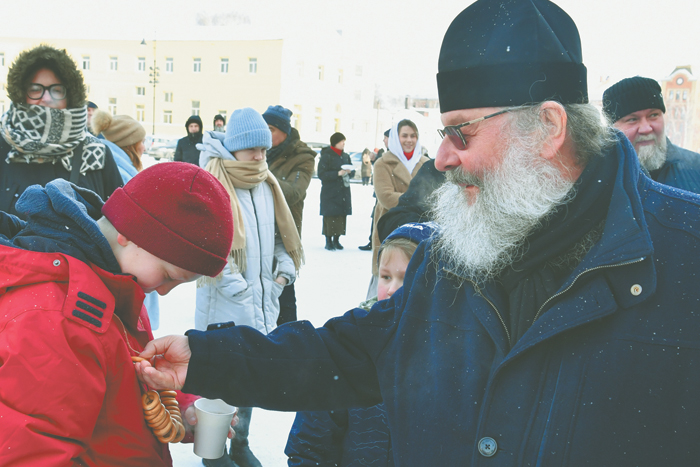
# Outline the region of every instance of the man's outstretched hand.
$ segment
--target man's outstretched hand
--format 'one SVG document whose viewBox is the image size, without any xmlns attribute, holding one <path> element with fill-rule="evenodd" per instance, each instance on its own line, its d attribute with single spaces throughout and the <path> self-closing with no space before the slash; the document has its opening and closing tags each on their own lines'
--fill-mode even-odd
<svg viewBox="0 0 700 467">
<path fill-rule="evenodd" d="M 134 364 L 139 379 L 150 387 L 157 389 L 179 390 L 183 387 L 187 374 L 188 366 L 191 355 L 187 337 L 171 335 L 156 339 L 148 343 L 140 355 L 144 360 Z"/>
</svg>

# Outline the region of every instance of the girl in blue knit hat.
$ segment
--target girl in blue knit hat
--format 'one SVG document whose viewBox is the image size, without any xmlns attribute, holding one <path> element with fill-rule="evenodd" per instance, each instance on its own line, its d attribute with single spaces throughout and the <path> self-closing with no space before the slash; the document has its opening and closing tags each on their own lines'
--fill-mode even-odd
<svg viewBox="0 0 700 467">
<path fill-rule="evenodd" d="M 285 452 L 288 457 L 288 467 L 330 466 L 349 467 L 360 465 L 393 466 L 391 442 L 385 407 L 382 403 L 368 408 L 357 408 L 327 412 L 321 411 L 298 412 L 290 432 Z M 379 250 L 379 276 L 377 296 L 359 305 L 368 311 L 378 300 L 390 299 L 398 289 L 402 288 L 405 272 L 412 256 L 421 241 L 429 238 L 435 230 L 436 225 L 432 223 L 408 223 L 394 230 L 384 241 Z"/>
<path fill-rule="evenodd" d="M 267 334 L 275 328 L 279 312 L 279 297 L 286 285 L 293 282 L 303 261 L 302 245 L 290 211 L 278 182 L 267 166 L 266 152 L 271 146 L 271 133 L 262 116 L 251 107 L 234 111 L 227 125 L 226 133 L 206 132 L 200 145 L 200 165 L 217 178 L 229 193 L 233 212 L 234 236 L 228 266 L 218 277 L 199 281 L 196 299 L 195 328 L 203 331 L 212 324 L 233 322 L 237 325 L 247 325 Z M 240 467 L 261 466 L 248 447 L 248 430 L 252 408 L 238 408 L 239 423 L 235 427 L 236 435 L 231 444 L 230 458 Z M 231 461 L 225 453 L 221 459 L 203 461 L 206 466 L 232 466 Z"/>
</svg>

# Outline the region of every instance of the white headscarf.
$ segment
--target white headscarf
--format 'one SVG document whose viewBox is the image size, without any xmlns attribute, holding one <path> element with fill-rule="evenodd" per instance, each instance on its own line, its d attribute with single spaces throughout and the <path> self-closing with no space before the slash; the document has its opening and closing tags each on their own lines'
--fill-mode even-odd
<svg viewBox="0 0 700 467">
<path fill-rule="evenodd" d="M 422 157 L 422 150 L 419 138 L 417 139 L 413 154 L 413 155 L 409 161 L 404 154 L 402 146 L 401 146 L 398 134 L 398 122 L 392 126 L 390 132 L 388 146 L 389 151 L 395 155 L 403 164 L 411 175 L 413 170 Z"/>
</svg>

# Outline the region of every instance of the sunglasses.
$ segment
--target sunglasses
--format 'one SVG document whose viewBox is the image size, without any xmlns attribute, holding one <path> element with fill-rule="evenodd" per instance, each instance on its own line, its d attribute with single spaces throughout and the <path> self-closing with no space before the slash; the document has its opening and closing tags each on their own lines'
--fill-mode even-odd
<svg viewBox="0 0 700 467">
<path fill-rule="evenodd" d="M 470 125 L 475 124 L 493 117 L 515 110 L 514 108 L 508 108 L 495 113 L 460 124 L 447 126 L 442 129 L 437 130 L 443 140 L 446 136 L 452 144 L 459 150 L 465 150 L 467 143 L 465 137 L 460 128 Z"/>
</svg>

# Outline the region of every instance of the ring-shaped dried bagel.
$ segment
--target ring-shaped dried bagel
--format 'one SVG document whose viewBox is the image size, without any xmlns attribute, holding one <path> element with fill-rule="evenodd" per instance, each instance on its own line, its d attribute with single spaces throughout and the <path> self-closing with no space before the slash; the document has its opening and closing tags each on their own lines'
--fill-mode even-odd
<svg viewBox="0 0 700 467">
<path fill-rule="evenodd" d="M 169 443 L 173 441 L 178 435 L 178 429 L 177 427 L 174 423 L 168 436 L 165 436 L 163 442 L 165 443 Z"/>
<path fill-rule="evenodd" d="M 171 419 L 168 413 L 164 413 L 162 420 L 160 418 L 155 421 L 151 422 L 149 422 L 149 426 L 151 426 L 151 428 L 155 430 L 159 430 L 163 428 L 169 423 Z"/>
<path fill-rule="evenodd" d="M 149 410 L 153 408 L 160 403 L 160 398 L 156 391 L 150 390 L 142 396 L 142 405 L 145 410 Z"/>
<path fill-rule="evenodd" d="M 164 410 L 166 410 L 165 406 L 160 403 L 159 404 L 150 409 L 146 410 L 144 408 L 144 415 L 147 417 L 160 412 Z"/>
<path fill-rule="evenodd" d="M 171 419 L 175 421 L 175 420 L 182 424 L 182 419 L 179 415 L 173 414 L 171 412 Z"/>
<path fill-rule="evenodd" d="M 162 411 L 164 412 L 160 413 L 153 419 L 148 422 L 149 425 L 152 426 L 160 425 L 164 419 L 168 416 L 167 411 Z"/>
<path fill-rule="evenodd" d="M 158 436 L 162 436 L 169 432 L 168 431 L 173 425 L 172 421 L 168 418 L 165 423 L 160 426 L 152 428 L 155 435 Z"/>
<path fill-rule="evenodd" d="M 164 390 L 159 392 L 161 397 L 166 397 L 170 396 L 174 398 L 177 397 L 177 392 L 172 390 Z"/>
<path fill-rule="evenodd" d="M 184 438 L 186 434 L 186 433 L 185 429 L 183 425 L 180 425 L 178 428 L 178 434 L 176 438 L 171 442 L 176 443 L 177 443 L 181 442 Z"/>
</svg>

